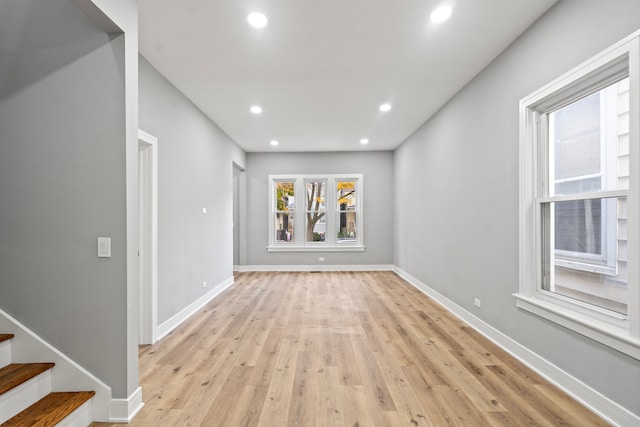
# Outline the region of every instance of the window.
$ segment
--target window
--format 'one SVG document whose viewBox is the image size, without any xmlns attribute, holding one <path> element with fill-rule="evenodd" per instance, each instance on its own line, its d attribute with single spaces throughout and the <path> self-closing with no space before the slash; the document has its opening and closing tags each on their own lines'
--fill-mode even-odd
<svg viewBox="0 0 640 427">
<path fill-rule="evenodd" d="M 565 326 L 640 359 L 640 296 L 639 271 L 640 185 L 639 174 L 640 88 L 640 33 L 637 33 L 522 100 L 520 107 L 520 279 L 517 306 Z"/>
<path fill-rule="evenodd" d="M 338 217 L 337 240 L 340 242 L 353 242 L 357 241 L 357 226 L 358 220 L 357 201 L 358 197 L 357 188 L 357 181 L 351 180 L 340 180 L 336 182 L 336 189 L 337 193 L 336 197 L 338 210 Z"/>
<path fill-rule="evenodd" d="M 276 242 L 289 242 L 294 239 L 295 221 L 295 181 L 277 181 L 275 185 L 275 235 L 274 237 Z"/>
<path fill-rule="evenodd" d="M 270 207 L 271 217 L 275 219 L 270 221 L 270 236 L 268 251 L 363 251 L 363 231 L 362 208 L 363 178 L 360 173 L 350 175 L 269 175 L 270 189 Z M 294 203 L 296 195 L 302 195 L 298 205 Z M 295 220 L 296 209 L 300 212 L 299 219 Z"/>
</svg>

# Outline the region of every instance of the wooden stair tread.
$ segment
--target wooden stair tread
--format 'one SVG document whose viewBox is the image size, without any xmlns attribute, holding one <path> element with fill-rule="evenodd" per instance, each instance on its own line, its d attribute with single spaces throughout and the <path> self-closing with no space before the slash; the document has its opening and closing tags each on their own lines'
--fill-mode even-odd
<svg viewBox="0 0 640 427">
<path fill-rule="evenodd" d="M 45 427 L 54 426 L 70 414 L 95 395 L 94 391 L 85 391 L 83 392 L 57 392 L 51 393 L 1 425 L 1 427 L 19 427 L 23 426 L 38 427 Z"/>
<path fill-rule="evenodd" d="M 14 334 L 0 334 L 0 342 L 2 342 L 14 338 Z"/>
<path fill-rule="evenodd" d="M 26 364 L 11 364 L 0 369 L 0 395 L 1 395 L 35 377 L 45 371 L 54 367 L 55 363 L 28 363 Z"/>
</svg>

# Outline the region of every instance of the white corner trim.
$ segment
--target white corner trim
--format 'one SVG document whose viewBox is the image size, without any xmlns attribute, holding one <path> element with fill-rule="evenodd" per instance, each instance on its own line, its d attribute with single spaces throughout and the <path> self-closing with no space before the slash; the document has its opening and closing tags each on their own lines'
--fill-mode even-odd
<svg viewBox="0 0 640 427">
<path fill-rule="evenodd" d="M 157 340 L 161 339 L 186 320 L 214 298 L 234 283 L 234 278 L 231 277 L 213 288 L 207 293 L 201 297 L 172 317 L 160 325 L 158 327 L 156 333 Z"/>
<path fill-rule="evenodd" d="M 142 400 L 142 388 L 138 387 L 127 399 L 111 399 L 110 406 L 110 417 L 109 422 L 116 423 L 129 423 L 142 408 L 143 408 L 144 404 Z"/>
<path fill-rule="evenodd" d="M 319 271 L 330 272 L 353 271 L 394 271 L 394 265 L 379 265 L 245 265 L 239 266 L 237 271 L 242 272 L 302 272 Z"/>
<path fill-rule="evenodd" d="M 12 333 L 16 336 L 11 340 L 12 361 L 16 362 L 25 363 L 51 362 L 56 364 L 52 376 L 52 391 L 84 390 L 96 391 L 92 401 L 93 421 L 109 422 L 109 403 L 113 394 L 110 387 L 91 373 L 40 337 L 34 332 L 4 311 L 0 309 L 0 330 L 4 333 Z"/>
<path fill-rule="evenodd" d="M 640 417 L 608 398 L 571 375 L 491 326 L 455 303 L 398 267 L 394 266 L 393 271 L 413 286 L 439 303 L 478 332 L 572 397 L 608 422 L 620 426 L 640 426 Z"/>
</svg>

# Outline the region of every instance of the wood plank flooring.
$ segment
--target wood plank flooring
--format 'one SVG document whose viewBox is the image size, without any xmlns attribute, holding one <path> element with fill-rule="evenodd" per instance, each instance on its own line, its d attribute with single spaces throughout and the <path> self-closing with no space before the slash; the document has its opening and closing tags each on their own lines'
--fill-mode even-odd
<svg viewBox="0 0 640 427">
<path fill-rule="evenodd" d="M 133 421 L 132 426 L 343 426 L 602 426 L 609 425 L 574 401 L 391 272 L 339 272 L 335 273 L 243 273 L 236 276 L 236 283 L 159 343 L 140 348 L 140 380 L 146 405 Z M 94 427 L 111 425 L 94 423 Z"/>
</svg>

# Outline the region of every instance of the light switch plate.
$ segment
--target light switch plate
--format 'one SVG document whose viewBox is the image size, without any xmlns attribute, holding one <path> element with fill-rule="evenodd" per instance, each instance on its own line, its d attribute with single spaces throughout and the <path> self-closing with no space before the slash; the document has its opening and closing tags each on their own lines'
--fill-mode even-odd
<svg viewBox="0 0 640 427">
<path fill-rule="evenodd" d="M 101 258 L 110 258 L 111 256 L 111 239 L 108 237 L 98 237 L 98 257 Z"/>
</svg>

